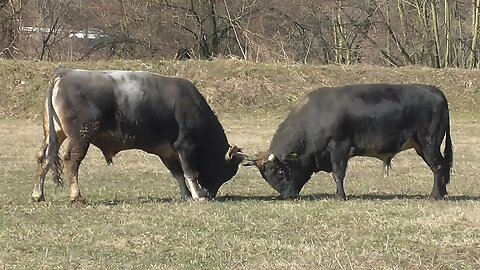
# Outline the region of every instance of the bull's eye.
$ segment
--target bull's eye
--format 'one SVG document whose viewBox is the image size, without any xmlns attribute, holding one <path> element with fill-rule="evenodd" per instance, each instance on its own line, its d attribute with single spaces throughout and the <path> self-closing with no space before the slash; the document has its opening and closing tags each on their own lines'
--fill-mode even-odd
<svg viewBox="0 0 480 270">
<path fill-rule="evenodd" d="M 283 176 L 284 174 L 285 173 L 281 170 L 280 170 L 277 172 L 278 176 Z"/>
</svg>

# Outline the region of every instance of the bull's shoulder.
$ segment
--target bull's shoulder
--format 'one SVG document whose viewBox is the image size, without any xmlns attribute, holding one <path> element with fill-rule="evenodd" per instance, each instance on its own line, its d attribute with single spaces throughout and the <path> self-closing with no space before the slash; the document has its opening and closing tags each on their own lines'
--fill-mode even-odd
<svg viewBox="0 0 480 270">
<path fill-rule="evenodd" d="M 56 69 L 52 72 L 51 79 L 57 78 L 60 77 L 65 77 L 68 73 L 72 71 L 72 69 L 70 68 L 61 67 Z"/>
</svg>

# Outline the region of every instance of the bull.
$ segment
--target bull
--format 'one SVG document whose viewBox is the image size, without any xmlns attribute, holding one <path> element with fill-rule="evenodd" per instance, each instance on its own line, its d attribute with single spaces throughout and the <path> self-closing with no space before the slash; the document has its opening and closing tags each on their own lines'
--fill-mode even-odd
<svg viewBox="0 0 480 270">
<path fill-rule="evenodd" d="M 245 163 L 246 166 L 256 166 L 265 180 L 279 193 L 281 198 L 297 197 L 305 184 L 313 174 L 320 171 L 331 172 L 336 186 L 335 199 L 346 200 L 346 194 L 344 190 L 344 180 L 349 159 L 358 156 L 374 157 L 383 160 L 387 174 L 392 158 L 399 152 L 413 148 L 429 167 L 434 175 L 433 188 L 430 196 L 434 199 L 445 199 L 448 195 L 446 187 L 450 180 L 450 175 L 453 159 L 452 143 L 450 133 L 450 123 L 447 99 L 441 90 L 433 86 L 416 84 L 402 85 L 371 84 L 367 85 L 352 85 L 341 87 L 324 87 L 310 93 L 295 104 L 284 121 L 279 125 L 272 139 L 268 150 L 258 153 L 256 158 Z M 443 155 L 441 151 L 441 144 L 445 136 L 445 145 Z"/>
<path fill-rule="evenodd" d="M 90 145 L 98 146 L 108 164 L 112 163 L 113 156 L 122 151 L 132 149 L 138 149 L 157 156 L 161 159 L 178 183 L 181 197 L 199 200 L 215 197 L 221 185 L 233 177 L 244 157 L 238 147 L 229 144 L 223 128 L 216 116 L 199 91 L 190 81 L 177 77 L 169 77 L 147 72 L 113 71 L 91 71 L 75 69 L 59 69 L 53 73 L 46 96 L 43 126 L 44 140 L 37 157 L 37 173 L 32 194 L 33 201 L 45 201 L 44 185 L 46 174 L 51 168 L 55 184 L 63 183 L 61 176 L 62 168 L 69 184 L 70 202 L 83 201 L 79 188 L 78 175 L 80 164 L 86 155 Z M 69 138 L 62 161 L 59 157 L 59 146 Z"/>
</svg>

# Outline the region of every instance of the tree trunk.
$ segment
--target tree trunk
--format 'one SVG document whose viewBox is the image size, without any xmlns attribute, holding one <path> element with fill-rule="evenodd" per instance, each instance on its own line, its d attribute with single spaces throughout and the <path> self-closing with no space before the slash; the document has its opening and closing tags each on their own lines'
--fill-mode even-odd
<svg viewBox="0 0 480 270">
<path fill-rule="evenodd" d="M 434 67 L 436 68 L 440 68 L 441 66 L 440 53 L 440 42 L 438 26 L 437 15 L 437 9 L 436 0 L 432 0 L 431 3 L 432 20 L 433 24 L 433 29 L 435 40 Z"/>
<path fill-rule="evenodd" d="M 343 26 L 343 23 L 341 15 L 342 11 L 341 7 L 337 9 L 337 18 L 338 34 L 340 46 L 341 63 L 346 64 L 350 64 L 350 50 L 348 49 L 347 42 L 345 35 L 345 30 Z"/>
<path fill-rule="evenodd" d="M 0 0 L 0 57 L 10 59 L 14 59 L 14 51 L 16 48 L 15 40 L 16 42 L 15 19 L 15 13 L 12 6 L 10 6 L 10 0 Z M 5 10 L 10 7 L 12 8 L 12 14 L 10 14 Z"/>
<path fill-rule="evenodd" d="M 473 68 L 477 67 L 476 49 L 477 45 L 478 35 L 479 28 L 478 30 L 480 7 L 480 0 L 473 0 L 472 21 L 472 37 L 471 50 L 470 55 L 468 61 L 468 66 L 469 68 Z"/>
<path fill-rule="evenodd" d="M 450 7 L 449 2 L 448 0 L 444 0 L 445 11 L 444 13 L 445 33 L 445 46 L 444 63 L 444 67 L 449 67 L 451 64 L 451 21 L 450 16 L 451 18 L 450 11 Z"/>
<path fill-rule="evenodd" d="M 333 22 L 333 33 L 334 45 L 335 59 L 335 63 L 341 63 L 341 58 L 340 41 L 338 25 L 338 21 L 335 19 Z"/>
<path fill-rule="evenodd" d="M 217 21 L 217 14 L 215 4 L 216 0 L 209 0 L 208 10 L 209 10 L 208 14 L 211 24 L 211 36 L 212 34 L 210 45 L 211 43 L 210 49 L 211 47 L 210 54 L 212 54 L 208 57 L 213 57 L 217 54 L 219 50 L 220 40 Z"/>
<path fill-rule="evenodd" d="M 407 41 L 407 37 L 406 28 L 405 19 L 404 15 L 405 11 L 403 0 L 397 0 L 397 8 L 399 13 L 399 17 L 400 21 L 399 21 L 401 29 L 402 35 L 403 40 Z"/>
</svg>

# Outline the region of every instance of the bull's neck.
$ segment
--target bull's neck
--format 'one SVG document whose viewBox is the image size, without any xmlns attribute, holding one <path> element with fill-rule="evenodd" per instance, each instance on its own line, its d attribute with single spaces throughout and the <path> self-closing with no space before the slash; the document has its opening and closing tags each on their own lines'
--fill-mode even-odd
<svg viewBox="0 0 480 270">
<path fill-rule="evenodd" d="M 228 140 L 222 126 L 216 117 L 209 122 L 211 123 L 208 127 L 208 131 L 205 135 L 204 140 L 204 151 L 207 155 L 216 157 L 221 155 L 223 158 L 228 150 L 229 146 Z"/>
<path fill-rule="evenodd" d="M 303 154 L 305 151 L 305 143 L 304 134 L 298 126 L 299 125 L 281 125 L 275 134 L 270 145 L 270 151 L 277 155 L 285 156 L 292 153 L 299 155 Z"/>
</svg>

